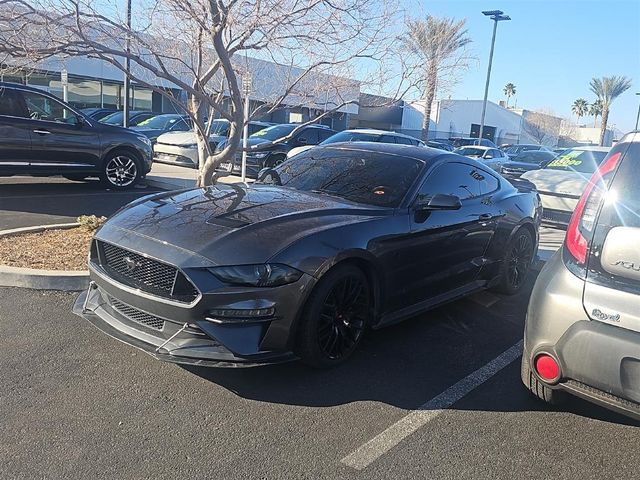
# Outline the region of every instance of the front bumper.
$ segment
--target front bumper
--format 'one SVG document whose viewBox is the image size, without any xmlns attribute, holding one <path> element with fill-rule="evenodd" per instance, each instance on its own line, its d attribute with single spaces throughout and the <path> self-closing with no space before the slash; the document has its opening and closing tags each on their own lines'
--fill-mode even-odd
<svg viewBox="0 0 640 480">
<path fill-rule="evenodd" d="M 250 366 L 277 363 L 296 359 L 292 352 L 295 321 L 313 281 L 313 277 L 305 275 L 297 282 L 279 287 L 266 289 L 221 288 L 198 286 L 203 293 L 191 304 L 177 304 L 133 289 L 110 278 L 97 265 L 91 265 L 92 283 L 88 291 L 81 294 L 75 303 L 73 311 L 110 336 L 144 351 L 159 360 L 192 365 L 225 367 Z M 209 312 L 214 309 L 263 308 L 270 305 L 275 312 L 264 318 L 234 319 L 219 317 Z"/>
<path fill-rule="evenodd" d="M 157 143 L 154 146 L 154 161 L 157 162 L 189 167 L 193 168 L 197 168 L 199 163 L 197 149 L 193 148 L 186 148 L 176 145 Z"/>
</svg>

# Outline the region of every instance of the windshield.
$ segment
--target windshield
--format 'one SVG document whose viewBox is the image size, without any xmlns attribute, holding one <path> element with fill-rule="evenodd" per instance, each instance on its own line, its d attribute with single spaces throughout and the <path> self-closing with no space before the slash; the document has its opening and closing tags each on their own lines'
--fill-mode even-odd
<svg viewBox="0 0 640 480">
<path fill-rule="evenodd" d="M 373 142 L 377 142 L 381 136 L 368 133 L 343 131 L 333 135 L 320 144 L 329 144 L 341 142 L 352 142 L 356 141 Z"/>
<path fill-rule="evenodd" d="M 545 169 L 567 171 L 574 171 L 580 173 L 594 173 L 599 165 L 608 153 L 604 151 L 595 151 L 587 150 L 571 149 L 564 152 L 545 167 Z"/>
<path fill-rule="evenodd" d="M 256 138 L 263 139 L 269 141 L 274 141 L 290 134 L 298 125 L 294 125 L 284 124 L 282 125 L 277 125 L 263 129 L 251 135 L 250 134 L 250 138 Z"/>
<path fill-rule="evenodd" d="M 227 137 L 229 135 L 230 123 L 225 120 L 213 120 L 211 126 L 210 135 L 223 136 Z"/>
<path fill-rule="evenodd" d="M 458 149 L 457 150 L 456 148 L 455 153 L 465 156 L 480 156 L 484 155 L 485 151 L 485 150 L 477 148 L 469 147 L 463 147 Z"/>
<path fill-rule="evenodd" d="M 105 123 L 113 125 L 122 125 L 123 121 L 124 115 L 122 111 L 118 111 L 108 115 L 101 120 L 102 123 Z"/>
<path fill-rule="evenodd" d="M 165 129 L 169 128 L 179 120 L 182 118 L 176 115 L 157 115 L 159 116 L 152 117 L 139 123 L 137 126 L 146 128 L 155 129 Z"/>
<path fill-rule="evenodd" d="M 541 151 L 526 151 L 519 154 L 512 159 L 513 161 L 526 163 L 537 164 L 547 161 L 552 160 L 556 156 L 554 153 Z"/>
<path fill-rule="evenodd" d="M 419 174 L 424 162 L 412 158 L 384 155 L 372 152 L 337 151 L 333 149 L 316 151 L 312 149 L 297 155 L 278 167 L 263 174 L 259 183 L 275 184 L 303 191 L 317 193 L 338 197 L 353 202 L 382 207 L 397 207 Z"/>
</svg>

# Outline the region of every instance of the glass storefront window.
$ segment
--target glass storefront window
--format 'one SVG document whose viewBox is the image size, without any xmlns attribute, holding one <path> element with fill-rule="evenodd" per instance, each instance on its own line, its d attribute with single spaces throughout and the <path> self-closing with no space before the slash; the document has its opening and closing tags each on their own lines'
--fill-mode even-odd
<svg viewBox="0 0 640 480">
<path fill-rule="evenodd" d="M 136 86 L 134 88 L 134 93 L 133 110 L 139 110 L 152 111 L 152 90 Z"/>
<path fill-rule="evenodd" d="M 69 79 L 68 98 L 69 103 L 74 106 L 81 109 L 84 108 L 101 107 L 101 87 L 100 82 L 96 81 Z"/>
<path fill-rule="evenodd" d="M 118 109 L 122 108 L 123 101 L 122 92 L 122 85 L 111 84 L 103 82 L 103 108 L 109 108 Z"/>
</svg>

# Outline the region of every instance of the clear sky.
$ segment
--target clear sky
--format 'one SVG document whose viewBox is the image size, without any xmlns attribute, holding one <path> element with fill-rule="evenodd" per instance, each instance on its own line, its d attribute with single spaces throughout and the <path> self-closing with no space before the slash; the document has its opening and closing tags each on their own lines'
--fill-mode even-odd
<svg viewBox="0 0 640 480">
<path fill-rule="evenodd" d="M 550 108 L 561 116 L 570 116 L 572 102 L 579 97 L 592 101 L 596 98 L 589 90 L 589 82 L 592 77 L 624 75 L 632 79 L 632 87 L 613 103 L 608 123 L 625 132 L 634 128 L 640 97 L 634 94 L 640 91 L 640 0 L 425 0 L 405 0 L 406 9 L 414 15 L 427 14 L 467 19 L 468 33 L 473 42 L 471 46 L 472 53 L 478 58 L 451 93 L 451 98 L 466 99 L 481 99 L 483 95 L 490 47 L 493 22 L 481 14 L 482 10 L 502 10 L 513 19 L 499 23 L 488 99 L 495 102 L 505 99 L 502 91 L 506 83 L 515 83 L 517 106 L 529 109 Z M 592 118 L 583 119 L 582 123 L 594 122 Z"/>
</svg>

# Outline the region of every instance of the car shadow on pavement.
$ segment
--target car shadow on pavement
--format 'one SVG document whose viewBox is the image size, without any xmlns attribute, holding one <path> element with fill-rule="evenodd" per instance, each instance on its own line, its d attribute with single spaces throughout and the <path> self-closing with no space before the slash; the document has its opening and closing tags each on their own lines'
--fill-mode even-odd
<svg viewBox="0 0 640 480">
<path fill-rule="evenodd" d="M 529 294 L 535 279 L 533 277 L 526 291 L 515 297 L 497 297 L 501 300 L 488 307 L 470 299 L 466 299 L 447 305 L 421 316 L 382 330 L 369 332 L 362 345 L 350 360 L 340 367 L 328 370 L 311 369 L 299 362 L 261 367 L 238 369 L 219 369 L 187 366 L 183 368 L 196 375 L 223 387 L 243 398 L 264 402 L 313 407 L 327 407 L 362 401 L 380 402 L 407 410 L 416 409 L 520 341 Z M 546 411 L 552 408 L 532 397 L 520 381 L 520 357 L 455 404 L 452 409 L 499 412 Z M 633 421 L 582 401 L 572 399 L 562 408 L 579 415 L 603 421 L 634 425 Z"/>
</svg>

